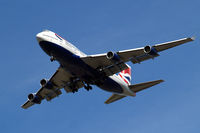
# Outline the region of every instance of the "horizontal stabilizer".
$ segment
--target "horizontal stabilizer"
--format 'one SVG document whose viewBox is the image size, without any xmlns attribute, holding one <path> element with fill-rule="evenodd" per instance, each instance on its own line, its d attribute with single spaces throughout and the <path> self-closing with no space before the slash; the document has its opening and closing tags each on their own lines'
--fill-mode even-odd
<svg viewBox="0 0 200 133">
<path fill-rule="evenodd" d="M 126 97 L 126 96 L 115 94 L 113 94 L 109 99 L 105 101 L 105 104 L 109 104 L 116 101 L 121 99 L 125 97 Z"/>
<path fill-rule="evenodd" d="M 142 83 L 137 84 L 133 85 L 130 85 L 129 87 L 132 91 L 136 93 L 143 90 L 158 84 L 162 82 L 164 82 L 164 80 L 155 80 L 157 81 L 153 81 Z"/>
<path fill-rule="evenodd" d="M 142 83 L 137 84 L 133 85 L 130 85 L 129 87 L 132 91 L 136 93 L 143 90 L 158 84 L 162 82 L 164 82 L 164 80 L 155 80 L 157 81 L 153 81 Z M 113 94 L 106 102 L 105 100 L 105 104 L 108 104 L 114 102 L 123 98 L 127 96 L 125 96 L 116 94 Z"/>
</svg>

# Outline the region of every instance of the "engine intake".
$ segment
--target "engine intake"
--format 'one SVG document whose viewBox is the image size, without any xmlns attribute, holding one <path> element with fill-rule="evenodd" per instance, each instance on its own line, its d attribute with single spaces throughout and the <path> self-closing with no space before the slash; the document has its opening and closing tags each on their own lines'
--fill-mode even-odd
<svg viewBox="0 0 200 133">
<path fill-rule="evenodd" d="M 149 46 L 145 46 L 144 49 L 144 53 L 154 56 L 158 56 L 157 50 L 153 47 Z"/>
<path fill-rule="evenodd" d="M 120 61 L 120 57 L 115 53 L 114 54 L 111 50 L 110 52 L 108 52 L 106 56 L 107 58 L 108 59 L 112 61 L 116 62 Z"/>
<path fill-rule="evenodd" d="M 40 85 L 43 87 L 46 85 L 47 81 L 46 79 L 42 79 L 40 82 Z"/>
<path fill-rule="evenodd" d="M 41 99 L 36 95 L 32 93 L 28 95 L 28 100 L 34 103 L 39 104 L 41 103 Z"/>
</svg>

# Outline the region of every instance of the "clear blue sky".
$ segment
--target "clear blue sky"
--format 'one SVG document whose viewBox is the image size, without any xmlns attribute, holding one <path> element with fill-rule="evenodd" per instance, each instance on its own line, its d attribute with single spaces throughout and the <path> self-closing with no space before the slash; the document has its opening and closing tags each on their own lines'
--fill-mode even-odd
<svg viewBox="0 0 200 133">
<path fill-rule="evenodd" d="M 4 0 L 0 0 L 0 30 L 1 50 L 0 54 L 1 60 L 0 79 L 1 83 L 0 92 L 0 132 L 5 133 L 9 133 L 13 132 L 18 133 L 26 132 L 33 133 L 42 133 L 46 132 L 51 133 L 59 132 L 82 133 L 155 133 L 159 132 L 166 133 L 186 133 L 190 132 L 195 133 L 200 133 L 200 69 L 199 56 L 200 42 L 199 38 L 200 28 L 200 0 L 194 0 L 118 0 L 101 1 L 87 0 L 60 0 L 55 1 L 51 0 L 35 0 L 31 1 L 23 0 L 18 1 Z M 146 61 L 141 64 L 132 65 L 132 84 L 159 79 L 164 79 L 166 82 L 139 93 L 135 98 L 127 98 L 109 105 L 105 105 L 104 102 L 111 94 L 95 87 L 92 91 L 88 92 L 82 89 L 77 94 L 67 94 L 63 91 L 61 96 L 48 103 L 45 100 L 41 105 L 37 105 L 27 110 L 23 110 L 20 106 L 26 101 L 29 93 L 35 92 L 40 88 L 39 81 L 43 78 L 49 78 L 56 70 L 59 64 L 56 62 L 51 63 L 48 57 L 39 46 L 36 40 L 35 35 L 44 29 L 48 29 L 53 31 L 65 38 L 83 51 L 88 54 L 104 53 L 111 50 L 115 51 L 155 44 L 187 37 L 196 36 L 196 41 L 161 53 L 160 57 L 153 60 Z"/>
</svg>

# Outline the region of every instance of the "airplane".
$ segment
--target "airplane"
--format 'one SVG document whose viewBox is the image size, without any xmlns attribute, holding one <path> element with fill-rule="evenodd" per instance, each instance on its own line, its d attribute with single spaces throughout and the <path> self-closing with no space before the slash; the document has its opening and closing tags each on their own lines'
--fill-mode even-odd
<svg viewBox="0 0 200 133">
<path fill-rule="evenodd" d="M 112 93 L 111 97 L 104 102 L 107 104 L 109 104 L 125 97 L 130 96 L 135 97 L 137 93 L 143 90 L 153 86 L 159 84 L 165 80 L 158 80 L 147 82 L 131 85 L 131 68 L 126 62 L 131 62 L 134 64 L 140 63 L 145 60 L 152 59 L 159 56 L 159 52 L 194 40 L 194 37 L 185 38 L 178 40 L 168 42 L 151 46 L 148 45 L 140 48 L 125 50 L 114 52 L 110 51 L 106 53 L 100 54 L 91 55 L 87 55 L 81 51 L 69 42 L 57 34 L 49 30 L 44 30 L 36 35 L 36 38 L 40 46 L 46 54 L 50 55 L 50 62 L 58 61 L 60 65 L 57 70 L 49 80 L 43 78 L 40 82 L 41 87 L 36 93 L 32 93 L 28 95 L 28 99 L 21 107 L 25 109 L 30 107 L 35 104 L 41 104 L 42 100 L 47 99 L 45 100 L 49 101 L 63 93 L 61 91 L 62 87 L 68 93 L 72 92 L 73 93 L 78 92 L 79 88 L 84 88 L 88 91 L 92 89 L 91 85 L 95 85 L 104 90 Z"/>
</svg>

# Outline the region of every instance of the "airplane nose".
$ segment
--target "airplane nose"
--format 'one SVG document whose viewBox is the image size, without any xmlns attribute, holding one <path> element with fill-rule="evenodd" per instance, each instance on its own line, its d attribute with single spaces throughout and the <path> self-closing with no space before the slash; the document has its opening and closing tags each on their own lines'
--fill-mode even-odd
<svg viewBox="0 0 200 133">
<path fill-rule="evenodd" d="M 42 33 L 38 33 L 36 36 L 36 38 L 38 42 L 39 44 L 40 42 L 40 41 L 44 40 L 42 36 Z"/>
</svg>

